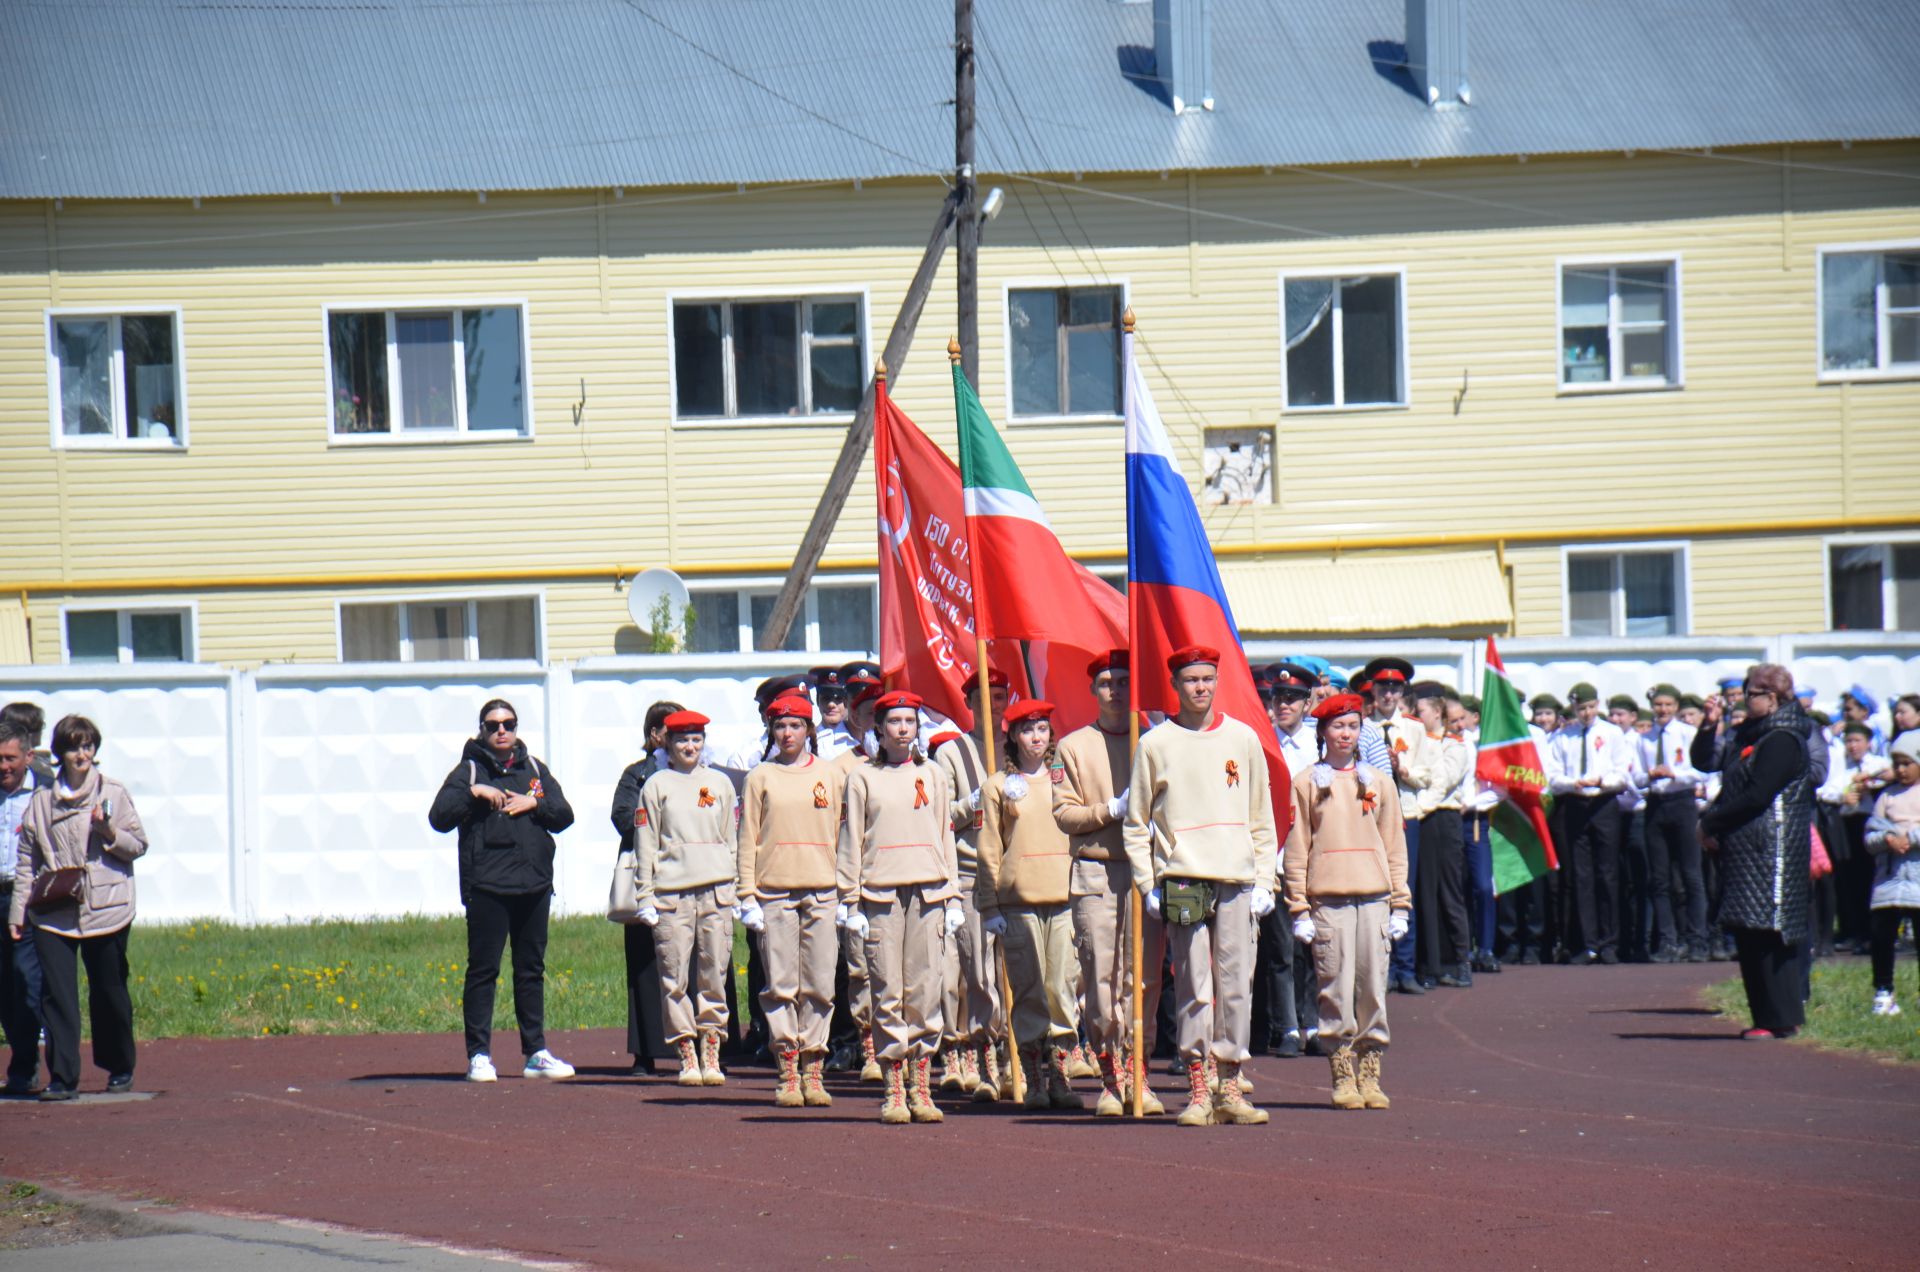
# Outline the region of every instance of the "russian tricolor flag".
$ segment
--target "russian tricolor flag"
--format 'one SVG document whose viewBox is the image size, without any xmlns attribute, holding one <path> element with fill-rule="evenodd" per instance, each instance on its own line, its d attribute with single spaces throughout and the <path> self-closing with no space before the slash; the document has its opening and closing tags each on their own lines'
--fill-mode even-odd
<svg viewBox="0 0 1920 1272">
<path fill-rule="evenodd" d="M 1292 821 L 1291 778 L 1246 659 L 1201 519 L 1135 355 L 1135 337 L 1130 329 L 1124 334 L 1128 563 L 1128 582 L 1132 659 L 1131 682 L 1139 708 L 1172 715 L 1179 709 L 1165 661 L 1176 650 L 1195 643 L 1222 650 L 1214 710 L 1246 723 L 1261 738 L 1266 755 L 1277 832 L 1283 844 Z"/>
</svg>

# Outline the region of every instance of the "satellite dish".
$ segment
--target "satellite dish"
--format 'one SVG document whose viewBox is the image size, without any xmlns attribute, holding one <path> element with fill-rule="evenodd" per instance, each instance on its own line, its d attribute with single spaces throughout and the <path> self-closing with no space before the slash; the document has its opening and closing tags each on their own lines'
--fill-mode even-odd
<svg viewBox="0 0 1920 1272">
<path fill-rule="evenodd" d="M 676 620 L 690 602 L 690 594 L 684 581 L 671 569 L 654 567 L 643 571 L 632 580 L 629 588 L 628 611 L 636 626 L 651 635 L 652 614 L 663 597 L 669 598 Z"/>
</svg>

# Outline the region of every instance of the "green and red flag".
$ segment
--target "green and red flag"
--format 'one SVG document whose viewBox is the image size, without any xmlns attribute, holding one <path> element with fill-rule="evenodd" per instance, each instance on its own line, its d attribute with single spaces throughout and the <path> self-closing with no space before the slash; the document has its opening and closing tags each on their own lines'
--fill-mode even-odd
<svg viewBox="0 0 1920 1272">
<path fill-rule="evenodd" d="M 1488 820 L 1496 895 L 1519 889 L 1558 867 L 1547 818 L 1550 805 L 1543 762 L 1530 731 L 1521 696 L 1508 677 L 1491 636 L 1487 640 L 1476 775 L 1500 793 L 1501 799 Z"/>
</svg>

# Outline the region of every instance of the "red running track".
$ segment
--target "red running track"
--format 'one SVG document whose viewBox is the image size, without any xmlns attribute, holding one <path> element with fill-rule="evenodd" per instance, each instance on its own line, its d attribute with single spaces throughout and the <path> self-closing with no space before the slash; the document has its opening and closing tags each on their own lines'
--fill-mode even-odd
<svg viewBox="0 0 1920 1272">
<path fill-rule="evenodd" d="M 1786 1043 L 1746 1043 L 1698 1006 L 1698 991 L 1724 967 L 1515 968 L 1474 988 L 1392 1000 L 1396 1042 L 1385 1064 L 1391 1112 L 1340 1112 L 1327 1107 L 1325 1060 L 1255 1060 L 1256 1101 L 1273 1111 L 1268 1127 L 1178 1129 L 1170 1117 L 1137 1123 L 951 1102 L 943 1126 L 882 1127 L 876 1088 L 839 1080 L 833 1109 L 776 1111 L 766 1070 L 743 1070 L 721 1090 L 615 1077 L 623 1035 L 604 1030 L 555 1038 L 555 1047 L 583 1070 L 571 1083 L 463 1083 L 459 1035 L 159 1042 L 144 1045 L 138 1082 L 159 1097 L 142 1103 L 0 1106 L 0 1171 L 14 1177 L 209 1210 L 277 1215 L 609 1268 L 778 1265 L 853 1259 L 870 1266 L 1211 1266 L 1513 1268 L 1916 1266 L 1920 1240 L 1920 1067 L 1897 1067 Z M 1176 1081 L 1155 1079 L 1177 1112 Z"/>
</svg>

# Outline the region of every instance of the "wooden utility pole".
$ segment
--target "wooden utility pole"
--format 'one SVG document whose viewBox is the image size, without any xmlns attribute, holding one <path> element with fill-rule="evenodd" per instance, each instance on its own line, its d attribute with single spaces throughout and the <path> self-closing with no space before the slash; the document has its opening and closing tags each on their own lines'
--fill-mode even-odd
<svg viewBox="0 0 1920 1272">
<path fill-rule="evenodd" d="M 958 300 L 958 338 L 962 355 L 961 366 L 968 381 L 978 393 L 978 299 L 977 270 L 980 235 L 975 169 L 975 53 L 973 37 L 973 0 L 955 0 L 956 179 L 954 192 L 958 200 L 955 241 Z"/>
</svg>

